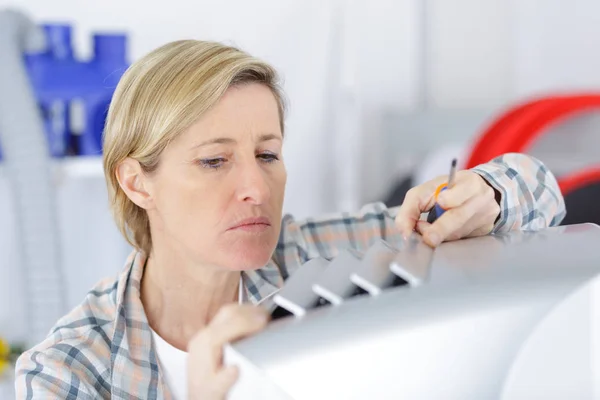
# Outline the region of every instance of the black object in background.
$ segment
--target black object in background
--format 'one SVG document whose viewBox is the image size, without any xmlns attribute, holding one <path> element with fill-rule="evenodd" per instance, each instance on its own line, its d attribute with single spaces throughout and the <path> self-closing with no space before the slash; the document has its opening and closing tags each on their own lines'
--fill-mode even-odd
<svg viewBox="0 0 600 400">
<path fill-rule="evenodd" d="M 398 181 L 392 188 L 387 197 L 383 202 L 389 208 L 398 206 L 402 204 L 407 193 L 413 186 L 413 181 L 412 176 L 408 176 Z"/>
<path fill-rule="evenodd" d="M 564 196 L 567 213 L 561 225 L 567 225 L 583 223 L 594 223 L 600 225 L 600 181 L 573 191 L 565 195 Z"/>
</svg>

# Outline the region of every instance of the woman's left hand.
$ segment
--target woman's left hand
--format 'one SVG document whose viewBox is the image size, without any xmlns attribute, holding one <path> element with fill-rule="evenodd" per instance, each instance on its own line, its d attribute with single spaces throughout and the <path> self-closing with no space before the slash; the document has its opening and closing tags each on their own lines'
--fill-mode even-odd
<svg viewBox="0 0 600 400">
<path fill-rule="evenodd" d="M 421 234 L 428 245 L 435 247 L 444 241 L 455 240 L 467 237 L 481 236 L 490 233 L 500 212 L 500 208 L 496 199 L 495 190 L 477 173 L 467 170 L 456 172 L 453 186 L 439 194 L 437 203 L 446 210 L 436 221 L 431 224 L 421 219 L 421 214 L 430 210 L 434 207 L 435 201 L 434 195 L 437 187 L 447 181 L 448 176 L 441 176 L 409 190 L 399 210 L 395 220 L 397 226 L 403 236 L 407 237 L 415 230 Z"/>
</svg>

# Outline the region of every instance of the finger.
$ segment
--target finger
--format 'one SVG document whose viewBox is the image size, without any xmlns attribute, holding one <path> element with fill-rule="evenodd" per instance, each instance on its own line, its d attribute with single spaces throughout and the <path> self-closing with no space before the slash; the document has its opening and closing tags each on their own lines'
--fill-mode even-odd
<svg viewBox="0 0 600 400">
<path fill-rule="evenodd" d="M 494 223 L 499 212 L 500 208 L 495 202 L 493 204 L 482 209 L 468 221 L 462 227 L 455 231 L 446 238 L 445 241 L 450 241 L 468 237 L 474 237 L 486 235 L 490 233 L 494 227 Z M 417 232 L 424 236 L 427 230 L 431 229 L 432 224 L 425 221 L 419 221 L 416 228 Z"/>
<path fill-rule="evenodd" d="M 445 211 L 431 226 L 423 235 L 425 242 L 431 246 L 435 247 L 465 226 L 478 212 L 485 204 L 487 199 L 481 196 L 475 196 L 466 201 L 462 206 Z"/>
<path fill-rule="evenodd" d="M 207 329 L 203 329 L 192 338 L 189 342 L 186 349 L 189 355 L 188 362 L 188 371 L 193 371 L 195 375 L 203 377 L 210 377 L 216 372 L 218 367 L 215 362 L 212 352 L 210 336 Z M 192 385 L 200 383 L 196 379 L 192 380 L 190 379 L 188 384 Z"/>
<path fill-rule="evenodd" d="M 483 222 L 483 218 L 478 215 L 474 215 L 470 220 L 466 222 L 463 226 L 452 233 L 444 241 L 452 241 L 474 236 L 474 232 L 481 226 Z"/>
<path fill-rule="evenodd" d="M 221 308 L 212 321 L 210 326 L 215 333 L 219 333 L 219 337 L 226 343 L 240 339 L 243 335 L 257 331 L 264 327 L 268 321 L 269 317 L 269 313 L 266 309 L 249 304 L 242 305 L 234 304 L 230 304 Z"/>
<path fill-rule="evenodd" d="M 188 389 L 189 399 L 215 400 L 225 400 L 229 392 L 239 377 L 239 369 L 235 366 L 229 366 L 221 369 L 210 377 L 199 375 L 188 378 L 189 385 Z M 202 377 L 205 379 L 192 379 L 195 378 L 199 378 Z"/>
<path fill-rule="evenodd" d="M 220 400 L 224 400 L 228 393 L 239 378 L 239 369 L 235 366 L 228 366 L 223 368 L 217 373 L 215 375 L 213 379 L 213 387 L 211 399 Z"/>
<path fill-rule="evenodd" d="M 470 233 L 463 235 L 463 237 L 467 238 L 471 238 L 475 237 L 484 236 L 490 233 L 491 231 L 492 226 L 490 224 L 489 228 L 488 226 L 481 226 L 471 231 Z"/>
<path fill-rule="evenodd" d="M 494 226 L 494 223 L 488 221 L 490 220 L 483 218 L 482 217 L 482 221 L 469 233 L 464 236 L 467 237 L 472 237 L 483 236 L 489 234 L 492 230 Z"/>
<path fill-rule="evenodd" d="M 432 208 L 435 202 L 433 196 L 437 187 L 444 182 L 445 177 L 439 177 L 424 184 L 412 188 L 408 191 L 402 204 L 399 209 L 395 219 L 395 223 L 397 228 L 404 237 L 408 237 L 415 228 L 423 212 Z"/>
<path fill-rule="evenodd" d="M 419 220 L 417 223 L 416 227 L 416 231 L 423 236 L 424 232 L 426 232 L 431 227 L 431 223 L 428 222 L 423 220 Z"/>
<path fill-rule="evenodd" d="M 467 234 L 467 237 L 473 237 L 486 235 L 492 232 L 498 216 L 501 210 L 499 205 L 496 201 L 492 194 L 487 196 L 491 199 L 487 202 L 486 203 L 490 205 L 485 207 L 480 214 L 477 219 L 477 223 L 474 228 L 471 232 Z M 490 200 L 493 198 L 494 200 Z"/>
<path fill-rule="evenodd" d="M 440 193 L 437 198 L 437 202 L 442 208 L 447 209 L 456 208 L 462 205 L 471 198 L 477 195 L 481 192 L 481 188 L 482 182 L 480 182 L 479 176 L 473 176 L 474 173 L 470 171 L 460 171 L 464 174 L 457 174 L 456 181 L 452 188 L 448 188 Z"/>
<path fill-rule="evenodd" d="M 269 319 L 269 314 L 265 309 L 251 305 L 241 305 L 235 304 L 225 306 L 218 312 L 209 325 L 192 338 L 188 345 L 188 353 L 193 354 L 197 354 L 197 357 L 209 360 L 208 364 L 203 367 L 213 372 L 220 367 L 222 359 L 222 349 L 224 344 L 243 338 L 259 331 L 265 327 Z"/>
<path fill-rule="evenodd" d="M 470 220 L 461 228 L 453 232 L 439 242 L 437 242 L 437 233 L 432 230 L 432 224 L 426 222 L 424 223 L 419 223 L 417 226 L 417 230 L 421 235 L 425 243 L 432 247 L 435 247 L 443 242 L 447 242 L 457 240 L 468 235 L 474 229 L 470 227 L 476 225 Z"/>
<path fill-rule="evenodd" d="M 431 233 L 428 232 L 432 229 L 432 224 L 428 222 L 424 221 L 420 221 L 417 225 L 416 231 L 424 237 L 426 236 L 431 237 Z M 472 230 L 468 230 L 467 226 L 466 224 L 463 228 L 456 231 L 449 235 L 444 241 L 449 241 L 456 240 L 463 237 L 463 232 L 468 232 L 469 234 Z M 471 223 L 469 220 L 468 224 L 471 225 Z M 429 245 L 431 243 L 426 241 Z"/>
<path fill-rule="evenodd" d="M 258 332 L 264 328 L 268 322 L 269 318 L 268 311 L 261 307 L 257 307 L 249 304 L 245 305 L 239 305 L 235 304 L 226 306 L 221 309 L 214 318 L 208 329 L 215 359 L 220 360 L 222 355 L 222 346 L 227 343 L 233 342 Z"/>
</svg>

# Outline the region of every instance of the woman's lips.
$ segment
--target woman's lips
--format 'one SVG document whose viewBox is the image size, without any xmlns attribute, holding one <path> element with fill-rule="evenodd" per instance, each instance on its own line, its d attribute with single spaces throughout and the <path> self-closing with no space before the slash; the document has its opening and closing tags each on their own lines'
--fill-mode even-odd
<svg viewBox="0 0 600 400">
<path fill-rule="evenodd" d="M 250 232 L 261 232 L 267 230 L 271 225 L 270 220 L 266 217 L 250 217 L 252 218 L 247 218 L 235 223 L 229 230 L 238 230 Z"/>
</svg>

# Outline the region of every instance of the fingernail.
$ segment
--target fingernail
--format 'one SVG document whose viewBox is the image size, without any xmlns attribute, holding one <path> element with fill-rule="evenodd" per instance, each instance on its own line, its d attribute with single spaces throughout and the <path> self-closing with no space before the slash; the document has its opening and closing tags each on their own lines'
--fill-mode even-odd
<svg viewBox="0 0 600 400">
<path fill-rule="evenodd" d="M 436 233 L 430 233 L 428 236 L 430 243 L 434 246 L 438 246 L 441 241 L 440 236 Z"/>
</svg>

